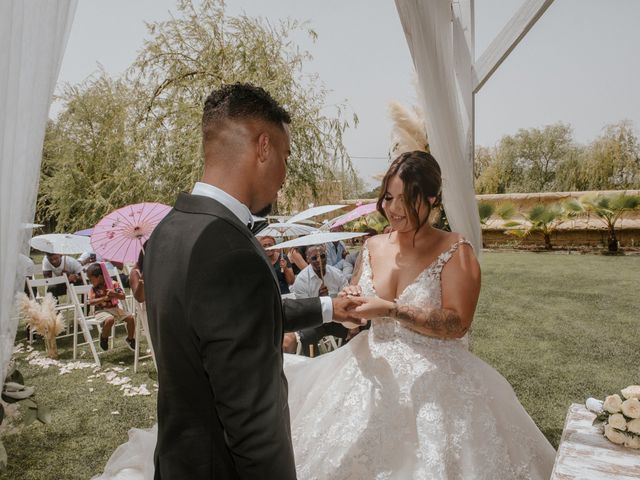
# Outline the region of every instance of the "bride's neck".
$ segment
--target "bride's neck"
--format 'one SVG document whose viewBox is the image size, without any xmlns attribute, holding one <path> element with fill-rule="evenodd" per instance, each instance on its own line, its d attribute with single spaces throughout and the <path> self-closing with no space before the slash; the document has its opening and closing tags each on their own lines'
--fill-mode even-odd
<svg viewBox="0 0 640 480">
<path fill-rule="evenodd" d="M 415 230 L 411 230 L 403 232 L 396 232 L 398 245 L 402 249 L 412 249 L 421 244 L 429 243 L 434 240 L 436 233 L 434 228 L 428 224 L 426 224 L 416 232 Z"/>
</svg>

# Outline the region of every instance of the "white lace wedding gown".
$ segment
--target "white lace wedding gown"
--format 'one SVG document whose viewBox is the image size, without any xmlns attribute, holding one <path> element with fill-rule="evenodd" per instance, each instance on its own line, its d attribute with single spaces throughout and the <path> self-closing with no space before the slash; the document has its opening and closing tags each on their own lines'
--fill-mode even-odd
<svg viewBox="0 0 640 480">
<path fill-rule="evenodd" d="M 510 385 L 498 372 L 469 352 L 467 338 L 456 340 L 440 340 L 427 337 L 406 329 L 393 319 L 381 318 L 373 321 L 371 329 L 360 334 L 344 347 L 315 359 L 285 355 L 285 372 L 288 378 L 292 436 L 299 479 L 356 480 L 385 479 L 466 480 L 549 479 L 556 453 L 518 401 Z M 133 429 L 128 443 L 121 446 L 110 459 L 102 479 L 150 479 L 155 433 Z M 441 305 L 440 272 L 460 244 L 456 243 L 425 269 L 397 298 L 399 305 Z M 375 295 L 368 252 L 365 246 L 360 284 L 365 296 Z"/>
</svg>

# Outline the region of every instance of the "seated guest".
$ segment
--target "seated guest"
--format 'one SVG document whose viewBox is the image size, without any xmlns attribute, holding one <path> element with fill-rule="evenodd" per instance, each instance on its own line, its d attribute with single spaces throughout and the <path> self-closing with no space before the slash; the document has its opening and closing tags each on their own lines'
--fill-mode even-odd
<svg viewBox="0 0 640 480">
<path fill-rule="evenodd" d="M 90 265 L 97 262 L 102 262 L 104 261 L 102 256 L 93 252 L 85 252 L 77 259 L 85 269 Z M 123 264 L 119 263 L 114 264 L 110 262 L 105 262 L 108 268 L 116 268 L 120 270 L 119 275 L 122 282 L 122 288 L 130 288 L 129 278 L 126 274 L 122 273 Z M 111 277 L 114 281 L 117 280 L 115 277 Z"/>
<path fill-rule="evenodd" d="M 96 254 L 95 252 L 85 252 L 80 255 L 77 260 L 79 261 L 81 265 L 86 266 L 93 263 L 102 261 L 103 260 L 101 256 Z"/>
<path fill-rule="evenodd" d="M 327 264 L 326 246 L 322 245 L 309 247 L 306 252 L 306 260 L 309 265 L 298 275 L 291 290 L 297 298 L 309 298 L 321 296 L 335 296 L 347 285 L 347 281 L 339 270 Z M 317 346 L 317 342 L 325 336 L 330 335 L 347 340 L 350 331 L 338 323 L 330 322 L 317 327 L 303 330 L 293 333 L 286 334 L 283 346 L 284 350 L 291 353 L 295 353 L 299 341 L 302 345 L 304 354 L 308 354 L 310 345 Z"/>
<path fill-rule="evenodd" d="M 348 283 L 342 274 L 340 270 L 328 265 L 327 248 L 323 245 L 315 245 L 307 248 L 306 253 L 306 261 L 309 265 L 298 274 L 291 290 L 296 296 L 296 298 L 309 298 L 328 295 L 334 298 Z"/>
<path fill-rule="evenodd" d="M 294 275 L 298 275 L 301 271 L 307 267 L 308 265 L 305 259 L 306 257 L 306 246 L 292 248 L 288 251 L 287 256 L 288 260 L 292 265 Z"/>
<path fill-rule="evenodd" d="M 108 339 L 114 324 L 118 321 L 125 321 L 127 330 L 126 346 L 135 352 L 135 322 L 133 316 L 118 306 L 118 300 L 124 300 L 125 296 L 124 292 L 117 282 L 114 282 L 112 288 L 108 288 L 105 279 L 106 266 L 104 269 L 98 262 L 90 265 L 87 271 L 87 275 L 91 283 L 91 289 L 89 293 L 89 304 L 94 306 L 96 320 L 102 322 L 102 331 L 100 337 L 100 346 L 105 352 L 108 348 Z"/>
<path fill-rule="evenodd" d="M 336 265 L 347 256 L 348 252 L 345 245 L 342 241 L 335 241 L 327 244 L 327 250 L 326 248 L 327 258 L 327 264 L 331 266 L 335 266 Z M 338 227 L 335 231 L 342 231 L 342 227 Z"/>
<path fill-rule="evenodd" d="M 145 303 L 144 285 L 143 272 L 144 250 L 147 242 L 145 242 L 142 249 L 140 253 L 137 261 L 130 273 L 129 278 L 130 287 L 134 298 L 140 303 Z"/>
<path fill-rule="evenodd" d="M 339 270 L 340 270 L 347 282 L 351 280 L 355 264 L 352 264 L 349 260 L 349 255 L 348 255 L 333 266 Z"/>
<path fill-rule="evenodd" d="M 291 265 L 287 259 L 282 253 L 281 250 L 268 250 L 266 249 L 276 245 L 275 239 L 270 236 L 259 237 L 259 242 L 265 250 L 267 256 L 270 260 L 273 267 L 279 283 L 281 293 L 286 294 L 290 293 L 289 286 L 293 284 L 295 280 L 295 276 Z"/>
<path fill-rule="evenodd" d="M 356 265 L 357 264 L 358 258 L 362 250 L 361 248 L 360 250 L 350 253 L 345 257 L 345 261 L 349 262 L 352 266 L 352 272 Z M 367 234 L 360 238 L 362 242 L 362 246 L 370 237 L 377 235 L 377 231 L 372 228 L 368 228 L 363 232 Z"/>
<path fill-rule="evenodd" d="M 48 278 L 62 276 L 64 272 L 67 275 L 69 282 L 78 285 L 82 284 L 82 279 L 81 274 L 82 270 L 82 266 L 77 260 L 70 256 L 53 253 L 47 253 L 42 261 L 43 277 Z M 57 298 L 66 294 L 66 285 L 60 284 L 49 287 L 47 291 Z"/>
</svg>

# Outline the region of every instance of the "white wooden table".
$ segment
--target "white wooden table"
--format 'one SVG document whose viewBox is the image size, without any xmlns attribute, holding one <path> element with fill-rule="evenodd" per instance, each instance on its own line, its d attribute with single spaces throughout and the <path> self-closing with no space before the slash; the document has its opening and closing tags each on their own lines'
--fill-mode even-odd
<svg viewBox="0 0 640 480">
<path fill-rule="evenodd" d="M 640 451 L 622 447 L 609 442 L 603 435 L 598 427 L 591 426 L 596 415 L 586 409 L 584 405 L 578 404 L 572 404 L 569 409 L 566 420 L 551 479 L 556 480 L 619 480 L 640 479 Z"/>
</svg>

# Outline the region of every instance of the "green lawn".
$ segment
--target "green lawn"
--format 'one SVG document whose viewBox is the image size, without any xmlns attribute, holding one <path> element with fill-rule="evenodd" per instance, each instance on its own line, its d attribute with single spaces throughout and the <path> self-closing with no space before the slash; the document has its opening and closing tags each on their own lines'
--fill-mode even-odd
<svg viewBox="0 0 640 480">
<path fill-rule="evenodd" d="M 473 351 L 495 367 L 510 381 L 524 406 L 551 442 L 557 446 L 568 406 L 573 402 L 582 402 L 588 396 L 602 396 L 639 381 L 640 349 L 638 345 L 640 330 L 638 287 L 640 280 L 640 256 L 610 257 L 591 255 L 535 253 L 484 253 L 483 258 L 483 289 L 473 329 Z M 150 361 L 135 375 L 132 371 L 133 353 L 123 347 L 123 332 L 120 328 L 120 337 L 114 350 L 103 356 L 103 369 L 131 367 L 118 375 L 130 377 L 133 385 L 147 384 L 153 395 L 124 397 L 118 386 L 108 384 L 103 378 L 87 379 L 93 372 L 91 368 L 76 370 L 61 376 L 57 367 L 46 369 L 26 363 L 27 352 L 15 355 L 27 384 L 36 387 L 38 401 L 52 408 L 54 421 L 49 425 L 34 424 L 17 432 L 5 432 L 3 439 L 9 458 L 9 469 L 0 474 L 0 479 L 87 479 L 99 472 L 114 449 L 127 438 L 126 432 L 131 427 L 149 427 L 155 422 L 155 373 Z M 60 341 L 59 347 L 62 359 L 71 359 L 69 343 Z M 36 349 L 43 350 L 42 343 L 35 343 Z M 89 361 L 87 354 L 80 360 Z"/>
</svg>

